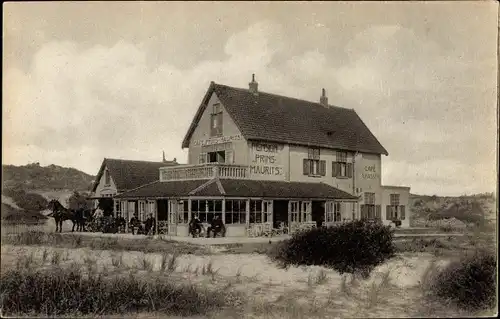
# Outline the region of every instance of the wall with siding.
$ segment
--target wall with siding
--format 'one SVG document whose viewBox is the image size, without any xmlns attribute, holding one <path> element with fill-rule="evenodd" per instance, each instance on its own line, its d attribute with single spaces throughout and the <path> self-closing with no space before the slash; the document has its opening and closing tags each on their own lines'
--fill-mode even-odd
<svg viewBox="0 0 500 319">
<path fill-rule="evenodd" d="M 192 135 L 188 153 L 188 164 L 199 164 L 199 156 L 202 151 L 202 147 L 200 144 L 196 145 L 195 141 L 204 141 L 214 139 L 210 135 L 211 115 L 214 103 L 220 103 L 223 113 L 222 118 L 223 116 L 223 135 L 221 136 L 228 137 L 241 136 L 241 133 L 232 119 L 220 101 L 215 93 L 213 93 L 209 100 L 206 108 L 201 117 L 199 122 Z M 234 164 L 246 164 L 248 160 L 248 150 L 246 141 L 242 136 L 241 139 L 232 141 L 232 145 L 234 152 Z"/>
<path fill-rule="evenodd" d="M 110 184 L 108 185 L 105 184 L 105 174 L 103 173 L 100 180 L 98 185 L 96 188 L 95 194 L 96 196 L 100 196 L 108 194 L 115 195 L 117 192 L 116 186 L 113 180 L 113 178 L 110 174 Z M 105 169 L 107 169 L 106 166 Z"/>
</svg>

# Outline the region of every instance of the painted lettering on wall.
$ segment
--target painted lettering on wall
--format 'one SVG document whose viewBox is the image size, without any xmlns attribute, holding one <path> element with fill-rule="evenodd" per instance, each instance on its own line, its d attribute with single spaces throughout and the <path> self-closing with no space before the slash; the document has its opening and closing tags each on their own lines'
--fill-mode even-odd
<svg viewBox="0 0 500 319">
<path fill-rule="evenodd" d="M 364 171 L 362 173 L 362 178 L 365 179 L 377 179 L 379 178 L 379 174 L 376 171 L 376 166 L 374 165 L 368 165 L 364 167 Z"/>
<path fill-rule="evenodd" d="M 250 166 L 250 174 L 267 175 L 283 175 L 283 169 L 282 167 L 268 166 Z"/>
<path fill-rule="evenodd" d="M 280 164 L 280 151 L 283 150 L 283 145 L 274 144 L 266 143 L 252 143 L 251 163 L 250 170 L 250 174 L 267 175 L 283 175 L 284 173 L 283 167 Z"/>
<path fill-rule="evenodd" d="M 193 142 L 193 146 L 204 146 L 209 145 L 220 144 L 234 141 L 243 139 L 242 135 L 236 135 L 232 136 L 226 136 L 204 140 L 194 140 Z"/>
</svg>

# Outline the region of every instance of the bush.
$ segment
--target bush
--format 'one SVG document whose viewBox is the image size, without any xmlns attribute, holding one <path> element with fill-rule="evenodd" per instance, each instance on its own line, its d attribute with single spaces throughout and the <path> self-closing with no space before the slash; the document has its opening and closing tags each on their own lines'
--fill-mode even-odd
<svg viewBox="0 0 500 319">
<path fill-rule="evenodd" d="M 158 311 L 166 313 L 184 316 L 203 314 L 221 307 L 225 304 L 226 292 L 213 292 L 190 285 L 175 285 L 167 280 L 158 278 L 148 281 L 139 279 L 133 275 L 123 278 L 116 277 L 106 278 L 99 274 L 92 273 L 84 276 L 79 269 L 71 269 L 57 268 L 50 271 L 29 271 L 11 270 L 2 274 L 0 283 L 1 307 L 4 314 L 41 314 L 50 316 L 66 314 L 108 314 L 140 311 L 149 312 Z"/>
<path fill-rule="evenodd" d="M 443 300 L 452 302 L 462 309 L 472 311 L 492 308 L 495 304 L 496 300 L 496 258 L 494 254 L 490 252 L 483 251 L 477 252 L 471 256 L 467 256 L 458 261 L 453 262 L 433 276 L 429 283 L 430 287 L 425 287 L 430 293 L 430 297 L 436 297 Z"/>
<path fill-rule="evenodd" d="M 395 247 L 393 243 L 393 230 L 389 227 L 381 224 L 362 221 L 355 221 L 328 228 L 316 228 L 309 231 L 297 233 L 292 238 L 277 245 L 271 256 L 275 260 L 282 266 L 286 267 L 290 265 L 319 265 L 333 268 L 342 274 L 347 273 L 368 275 L 374 267 L 382 263 L 389 258 L 394 257 Z"/>
<path fill-rule="evenodd" d="M 38 194 L 34 193 L 29 193 L 19 187 L 15 187 L 17 188 L 3 189 L 2 192 L 3 194 L 12 198 L 15 203 L 21 208 L 27 211 L 40 211 L 45 209 L 48 205 L 48 201 L 42 196 Z"/>
</svg>

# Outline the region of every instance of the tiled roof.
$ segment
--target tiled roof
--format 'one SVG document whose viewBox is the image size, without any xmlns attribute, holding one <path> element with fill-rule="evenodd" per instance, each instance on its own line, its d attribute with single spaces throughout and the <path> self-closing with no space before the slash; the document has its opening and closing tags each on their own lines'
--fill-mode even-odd
<svg viewBox="0 0 500 319">
<path fill-rule="evenodd" d="M 189 180 L 187 181 L 175 181 L 163 182 L 157 181 L 137 188 L 133 190 L 128 191 L 118 195 L 114 198 L 144 198 L 151 197 L 149 198 L 160 197 L 169 197 L 188 196 L 189 193 L 203 184 L 207 182 L 207 180 Z"/>
<path fill-rule="evenodd" d="M 159 162 L 128 160 L 105 158 L 101 166 L 101 168 L 96 178 L 92 191 L 95 191 L 98 184 L 104 171 L 104 168 L 107 167 L 110 175 L 114 182 L 119 192 L 134 189 L 140 186 L 159 180 L 159 168 L 169 166 L 178 165 L 178 163 L 173 161 Z"/>
<path fill-rule="evenodd" d="M 132 198 L 194 196 L 215 196 L 238 197 L 275 198 L 284 198 L 297 199 L 306 198 L 333 199 L 356 200 L 358 198 L 347 193 L 324 183 L 289 182 L 281 181 L 273 181 L 251 180 L 214 179 L 209 181 L 205 180 L 179 181 L 157 182 L 143 186 L 131 191 L 118 195 L 117 198 Z"/>
<path fill-rule="evenodd" d="M 319 103 L 308 101 L 262 92 L 255 95 L 247 89 L 236 88 L 218 84 L 212 82 L 184 139 L 182 146 L 184 148 L 188 147 L 191 136 L 201 116 L 212 93 L 215 92 L 244 137 L 248 140 L 260 140 L 302 145 L 306 145 L 378 154 L 389 154 L 353 109 L 349 109 L 335 106 L 325 107 Z"/>
<path fill-rule="evenodd" d="M 325 198 L 353 200 L 357 199 L 357 198 L 343 191 L 324 183 L 295 182 L 275 181 L 245 180 L 241 180 L 221 179 L 220 181 L 224 189 L 226 196 L 234 197 L 238 197 L 242 196 L 249 197 L 278 198 Z"/>
</svg>

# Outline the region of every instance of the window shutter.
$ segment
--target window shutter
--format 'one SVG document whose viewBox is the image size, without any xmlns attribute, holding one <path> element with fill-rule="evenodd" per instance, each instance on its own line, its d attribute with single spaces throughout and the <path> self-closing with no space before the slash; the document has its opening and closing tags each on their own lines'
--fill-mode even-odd
<svg viewBox="0 0 500 319">
<path fill-rule="evenodd" d="M 319 162 L 320 166 L 320 174 L 321 176 L 325 176 L 326 174 L 326 161 L 324 160 L 322 160 Z"/>
<path fill-rule="evenodd" d="M 305 175 L 309 175 L 309 169 L 310 163 L 308 159 L 303 159 L 303 174 Z"/>
<path fill-rule="evenodd" d="M 381 205 L 376 205 L 375 216 L 376 219 L 381 220 Z"/>
<path fill-rule="evenodd" d="M 229 164 L 230 164 L 234 163 L 234 151 L 232 150 L 226 150 L 225 153 L 226 151 L 225 158 L 225 162 Z"/>
<path fill-rule="evenodd" d="M 403 205 L 400 206 L 401 216 L 401 220 L 405 220 L 405 206 Z"/>
<path fill-rule="evenodd" d="M 332 162 L 332 177 L 337 177 L 338 173 L 338 167 L 336 162 Z"/>
<path fill-rule="evenodd" d="M 207 153 L 200 153 L 199 158 L 199 164 L 203 164 L 207 162 L 206 161 Z"/>
<path fill-rule="evenodd" d="M 352 178 L 353 176 L 353 165 L 352 163 L 348 163 L 347 166 L 347 176 L 348 178 Z"/>
<path fill-rule="evenodd" d="M 391 216 L 392 215 L 391 212 L 391 207 L 392 206 L 388 205 L 386 207 L 386 220 L 390 220 L 392 219 Z"/>
<path fill-rule="evenodd" d="M 365 219 L 365 213 L 366 215 L 365 208 L 366 206 L 365 205 L 361 205 L 361 219 Z"/>
</svg>

